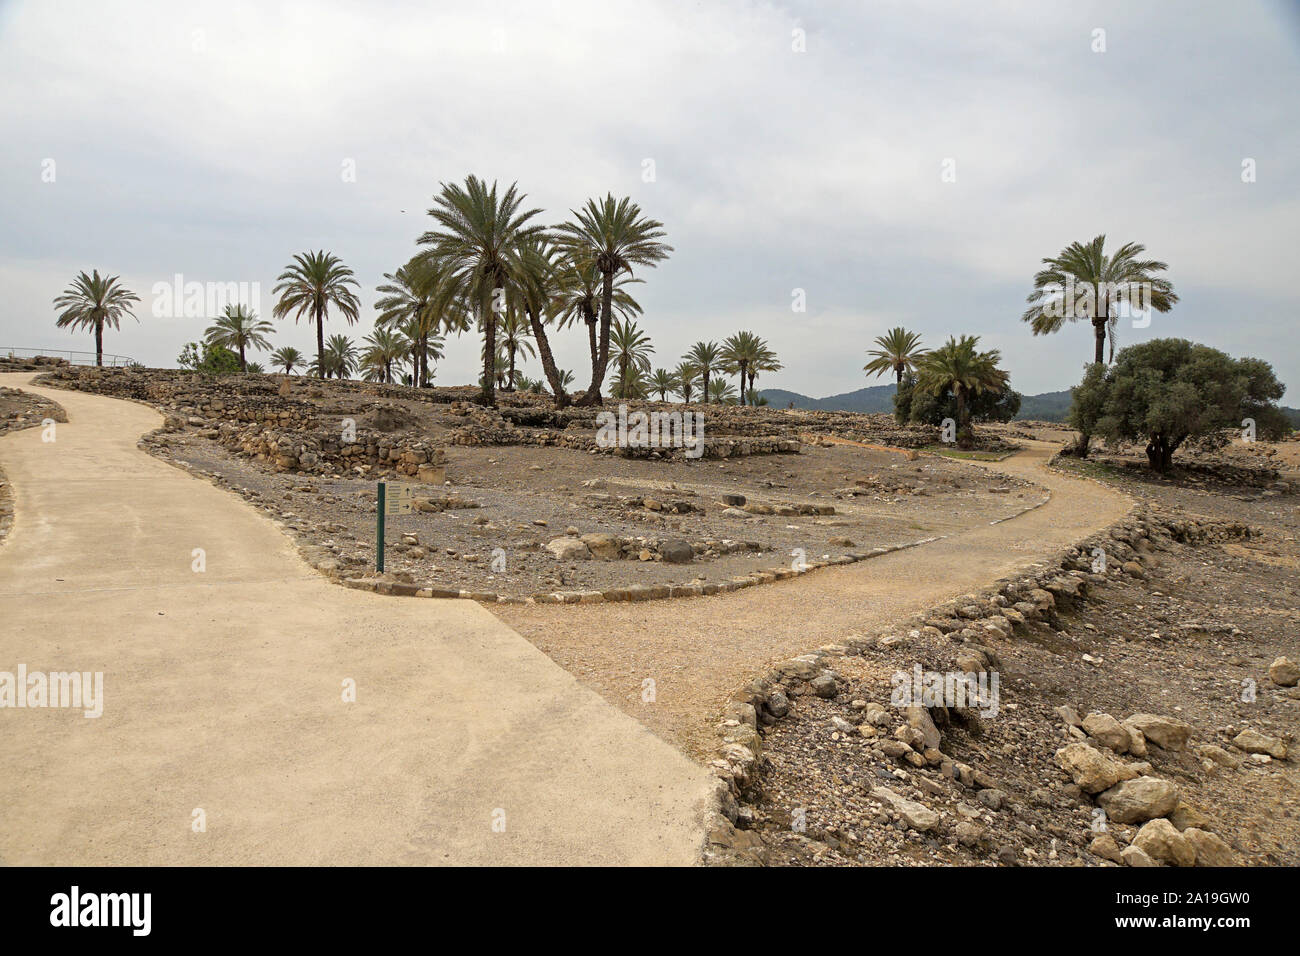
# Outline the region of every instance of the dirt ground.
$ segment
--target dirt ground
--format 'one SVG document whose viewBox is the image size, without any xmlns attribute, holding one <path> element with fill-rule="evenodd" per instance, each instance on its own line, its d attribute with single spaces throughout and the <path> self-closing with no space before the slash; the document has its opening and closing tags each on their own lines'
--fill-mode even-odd
<svg viewBox="0 0 1300 956">
<path fill-rule="evenodd" d="M 904 651 L 871 651 L 837 666 L 851 688 L 836 701 L 800 698 L 796 716 L 771 728 L 764 743 L 766 762 L 753 825 L 768 843 L 771 863 L 793 865 L 1032 863 L 1036 865 L 1097 865 L 1099 859 L 1083 850 L 1095 836 L 1095 808 L 1057 767 L 1052 754 L 1072 739 L 1055 708 L 1069 703 L 1082 715 L 1095 711 L 1123 718 L 1138 711 L 1169 715 L 1194 727 L 1188 749 L 1176 753 L 1148 747 L 1152 773 L 1176 783 L 1182 800 L 1208 819 L 1206 826 L 1229 843 L 1238 864 L 1300 865 L 1300 771 L 1297 760 L 1260 762 L 1236 750 L 1237 767 L 1209 765 L 1196 750 L 1210 744 L 1232 751 L 1231 739 L 1246 726 L 1293 742 L 1300 722 L 1300 692 L 1271 683 L 1268 666 L 1279 655 L 1300 661 L 1300 513 L 1294 495 L 1244 495 L 1234 486 L 1205 488 L 1066 459 L 1064 470 L 1101 477 L 1163 511 L 1243 523 L 1256 530 L 1249 539 L 1196 546 L 1175 545 L 1159 554 L 1145 581 L 1118 574 L 1076 613 L 1061 614 L 1059 625 L 995 645 L 1001 664 L 1001 713 L 984 721 L 978 737 L 957 726 L 945 731 L 944 753 L 991 773 L 1007 798 L 996 808 L 975 801 L 975 792 L 940 774 L 874 758 L 859 735 L 839 733 L 831 720 L 852 717 L 851 698 L 889 702 L 890 675 L 920 659 L 951 668 L 955 644 L 916 640 Z M 891 824 L 866 792 L 883 783 L 912 793 L 949 822 L 945 836 L 928 836 Z M 952 837 L 955 822 L 973 823 L 983 834 L 968 847 Z M 1295 443 L 1286 443 L 1269 459 L 1297 462 Z M 1110 823 L 1122 847 L 1137 827 Z M 790 828 L 795 813 L 806 820 L 806 833 Z"/>
<path fill-rule="evenodd" d="M 583 590 L 632 584 L 679 584 L 724 581 L 751 571 L 791 565 L 798 549 L 810 561 L 948 534 L 1010 516 L 1044 500 L 1043 492 L 1021 477 L 972 468 L 962 462 L 924 453 L 914 461 L 900 452 L 845 445 L 804 447 L 802 454 L 756 455 L 719 461 L 629 459 L 556 447 L 518 445 L 447 448 L 448 487 L 420 490 L 451 501 L 445 510 L 388 518 L 385 568 L 421 585 L 522 597 L 557 590 Z M 277 473 L 192 433 L 158 436 L 159 451 L 223 483 L 283 520 L 306 544 L 326 548 L 340 567 L 358 573 L 375 568 L 375 481 Z M 613 560 L 558 560 L 544 545 L 567 533 L 609 533 L 631 541 L 625 557 Z M 691 543 L 696 557 L 686 565 L 659 561 L 656 545 L 671 538 Z M 833 514 L 750 513 L 742 508 L 771 512 L 833 510 Z M 743 508 L 729 507 L 722 495 L 743 496 Z"/>
</svg>

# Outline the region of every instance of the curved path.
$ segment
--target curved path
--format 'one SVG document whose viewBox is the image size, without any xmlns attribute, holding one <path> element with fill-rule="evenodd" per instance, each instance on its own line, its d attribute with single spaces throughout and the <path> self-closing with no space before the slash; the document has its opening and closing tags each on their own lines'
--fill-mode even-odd
<svg viewBox="0 0 1300 956">
<path fill-rule="evenodd" d="M 764 672 L 764 664 L 837 642 L 852 633 L 883 630 L 917 612 L 981 588 L 1122 518 L 1131 507 L 1128 498 L 1093 482 L 1072 478 L 1044 467 L 1059 445 L 1029 440 L 1028 449 L 1000 462 L 970 464 L 1024 477 L 1051 490 L 1051 500 L 1035 510 L 993 525 L 982 524 L 931 543 L 850 565 L 824 568 L 800 577 L 714 596 L 653 602 L 580 605 L 506 605 L 493 609 L 497 615 L 608 699 L 699 758 L 707 758 L 714 743 L 713 724 L 727 698 L 747 680 Z M 654 680 L 655 702 L 642 701 L 644 680 Z"/>
<path fill-rule="evenodd" d="M 137 437 L 161 424 L 159 413 L 133 402 L 29 386 L 30 374 L 8 374 L 0 382 L 54 398 L 68 411 L 51 444 L 34 428 L 0 438 L 0 461 L 15 491 L 15 523 L 0 555 L 0 671 L 103 671 L 104 715 L 92 720 L 71 709 L 0 709 L 0 864 L 690 864 L 703 840 L 701 816 L 709 778 L 696 764 L 586 688 L 491 614 L 471 601 L 398 600 L 337 587 L 305 566 L 287 536 L 242 501 L 137 449 Z M 343 702 L 343 684 L 355 680 L 356 702 Z M 194 549 L 203 549 L 206 571 L 194 571 Z M 201 809 L 207 830 L 191 826 Z"/>
</svg>

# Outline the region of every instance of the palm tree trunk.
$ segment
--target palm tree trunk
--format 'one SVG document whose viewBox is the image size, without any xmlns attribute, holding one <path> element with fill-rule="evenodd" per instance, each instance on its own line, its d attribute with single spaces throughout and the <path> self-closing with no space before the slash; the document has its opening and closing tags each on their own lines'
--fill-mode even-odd
<svg viewBox="0 0 1300 956">
<path fill-rule="evenodd" d="M 596 361 L 593 365 L 591 384 L 587 392 L 579 402 L 580 405 L 603 405 L 601 390 L 609 358 L 609 347 L 613 286 L 613 271 L 603 273 L 602 307 L 600 319 L 600 332 L 599 351 Z"/>
<path fill-rule="evenodd" d="M 321 310 L 318 305 L 315 311 L 315 319 L 317 330 L 318 358 L 318 377 L 324 379 L 328 377 L 325 372 L 324 355 L 323 320 Z"/>
<path fill-rule="evenodd" d="M 241 341 L 239 345 L 239 357 L 241 372 L 247 373 L 247 365 L 245 355 L 245 347 L 243 342 Z"/>
<path fill-rule="evenodd" d="M 529 312 L 528 317 L 544 372 L 553 394 L 556 408 L 561 409 L 567 407 L 570 403 L 570 398 L 561 384 L 558 368 L 555 364 L 554 359 L 545 330 L 539 316 Z"/>
<path fill-rule="evenodd" d="M 1094 326 L 1095 340 L 1095 354 L 1094 363 L 1102 363 L 1104 360 L 1104 351 L 1106 339 L 1106 327 L 1107 323 L 1105 318 L 1094 318 L 1093 322 Z"/>
<path fill-rule="evenodd" d="M 97 367 L 102 367 L 103 363 L 103 351 L 102 347 L 103 333 L 103 320 L 96 321 L 95 329 L 96 351 L 96 363 Z"/>
<path fill-rule="evenodd" d="M 496 324 L 496 314 L 490 304 L 485 308 L 480 306 L 484 331 L 484 377 L 481 397 L 481 404 L 490 407 L 496 407 L 495 394 Z"/>
<path fill-rule="evenodd" d="M 970 442 L 967 430 L 967 413 L 965 389 L 958 389 L 955 394 L 957 415 L 958 435 L 958 447 L 968 447 Z"/>
<path fill-rule="evenodd" d="M 710 368 L 703 368 L 703 385 L 702 404 L 708 405 L 710 398 Z"/>
</svg>

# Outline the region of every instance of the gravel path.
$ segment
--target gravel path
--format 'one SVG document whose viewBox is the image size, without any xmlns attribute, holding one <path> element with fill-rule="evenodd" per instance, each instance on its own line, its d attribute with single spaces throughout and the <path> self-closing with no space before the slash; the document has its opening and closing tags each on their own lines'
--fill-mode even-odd
<svg viewBox="0 0 1300 956">
<path fill-rule="evenodd" d="M 744 681 L 765 671 L 765 664 L 839 640 L 850 633 L 882 631 L 911 614 L 979 588 L 1120 519 L 1131 505 L 1123 495 L 1090 481 L 1071 478 L 1043 467 L 1059 446 L 1030 441 L 1026 450 L 998 463 L 970 465 L 1029 479 L 1051 490 L 1047 504 L 1001 523 L 973 528 L 929 544 L 849 566 L 827 568 L 798 578 L 716 596 L 647 603 L 563 606 L 502 606 L 492 611 L 603 697 L 700 760 L 706 757 L 723 703 Z"/>
</svg>

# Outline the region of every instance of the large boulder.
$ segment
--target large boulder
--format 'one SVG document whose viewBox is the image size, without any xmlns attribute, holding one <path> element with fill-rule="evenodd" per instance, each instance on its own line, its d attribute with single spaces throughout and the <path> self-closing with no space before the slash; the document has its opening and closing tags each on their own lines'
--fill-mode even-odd
<svg viewBox="0 0 1300 956">
<path fill-rule="evenodd" d="M 1112 758 L 1086 743 L 1076 741 L 1057 751 L 1055 755 L 1057 762 L 1083 791 L 1093 794 L 1107 790 L 1123 780 L 1128 780 L 1138 775 L 1137 771 L 1130 766 Z"/>
<path fill-rule="evenodd" d="M 563 561 L 588 560 L 592 557 L 587 545 L 580 539 L 572 537 L 563 537 L 552 540 L 545 546 L 557 559 Z"/>
<path fill-rule="evenodd" d="M 922 734 L 925 749 L 939 749 L 941 741 L 941 735 L 929 711 L 925 706 L 913 705 L 908 707 L 906 712 L 908 724 Z"/>
<path fill-rule="evenodd" d="M 1154 860 L 1171 865 L 1183 867 L 1193 866 L 1197 860 L 1195 846 L 1166 819 L 1158 818 L 1144 824 L 1133 839 L 1133 845 L 1142 850 Z"/>
<path fill-rule="evenodd" d="M 1227 843 L 1215 834 L 1200 828 L 1189 828 L 1181 832 L 1182 836 L 1195 850 L 1195 865 L 1200 866 L 1219 867 L 1237 865 L 1231 848 Z"/>
<path fill-rule="evenodd" d="M 694 558 L 694 551 L 689 543 L 680 539 L 669 539 L 660 544 L 658 550 L 663 561 L 667 563 L 680 564 L 690 563 Z"/>
<path fill-rule="evenodd" d="M 1168 751 L 1179 751 L 1184 748 L 1191 733 L 1191 727 L 1187 723 L 1170 718 L 1153 714 L 1139 713 L 1129 717 L 1123 723 L 1137 729 L 1149 743 Z"/>
<path fill-rule="evenodd" d="M 1176 787 L 1168 781 L 1156 777 L 1141 776 L 1121 782 L 1097 796 L 1097 803 L 1105 809 L 1109 818 L 1115 822 L 1125 824 L 1141 823 L 1155 818 L 1168 816 L 1178 805 L 1178 792 Z"/>
<path fill-rule="evenodd" d="M 1122 754 L 1129 749 L 1130 733 L 1121 723 L 1109 714 L 1101 713 L 1090 713 L 1082 720 L 1082 729 L 1092 738 L 1115 753 Z"/>
<path fill-rule="evenodd" d="M 1293 687 L 1300 683 L 1300 666 L 1293 662 L 1285 656 L 1280 656 L 1271 663 L 1269 670 L 1269 676 L 1271 681 L 1279 686 L 1288 687 Z"/>
<path fill-rule="evenodd" d="M 604 560 L 615 560 L 619 558 L 621 553 L 621 547 L 618 537 L 609 533 L 598 532 L 582 535 L 580 540 L 595 557 Z"/>
</svg>

